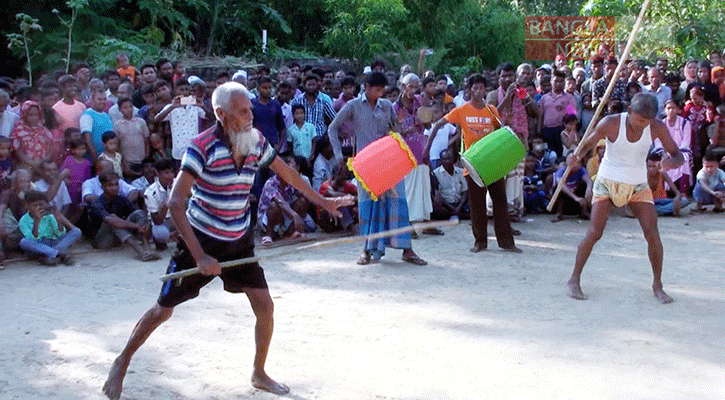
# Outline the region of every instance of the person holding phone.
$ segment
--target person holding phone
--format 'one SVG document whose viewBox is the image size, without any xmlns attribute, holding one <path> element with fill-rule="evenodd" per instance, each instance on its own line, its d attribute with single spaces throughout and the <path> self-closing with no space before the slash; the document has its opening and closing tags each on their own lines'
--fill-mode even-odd
<svg viewBox="0 0 725 400">
<path fill-rule="evenodd" d="M 154 120 L 157 124 L 163 121 L 170 121 L 172 141 L 172 158 L 180 162 L 187 148 L 193 139 L 197 137 L 200 132 L 199 125 L 199 118 L 206 118 L 207 112 L 201 105 L 204 100 L 191 96 L 191 86 L 186 79 L 182 78 L 175 81 L 176 92 L 177 96 L 173 99 L 172 103 L 165 106 L 157 115 Z"/>
</svg>

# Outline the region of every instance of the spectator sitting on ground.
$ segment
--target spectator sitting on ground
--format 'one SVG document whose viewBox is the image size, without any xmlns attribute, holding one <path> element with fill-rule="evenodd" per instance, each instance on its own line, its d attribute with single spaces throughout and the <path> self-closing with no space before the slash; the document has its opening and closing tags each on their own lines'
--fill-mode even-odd
<svg viewBox="0 0 725 400">
<path fill-rule="evenodd" d="M 435 179 L 431 179 L 431 183 L 433 194 L 433 212 L 431 215 L 431 219 L 442 220 L 449 219 L 453 217 L 462 218 L 468 218 L 469 213 L 467 183 L 464 177 L 463 169 L 459 167 L 455 166 L 455 154 L 449 148 L 440 152 L 439 160 L 442 163 L 431 173 Z"/>
<path fill-rule="evenodd" d="M 703 166 L 696 176 L 697 180 L 693 192 L 693 196 L 697 204 L 695 212 L 704 212 L 703 206 L 706 205 L 714 204 L 713 212 L 720 212 L 725 211 L 723 207 L 723 201 L 725 201 L 725 172 L 718 168 L 719 164 L 719 160 L 717 156 L 712 153 L 707 153 L 703 158 Z"/>
<path fill-rule="evenodd" d="M 144 191 L 144 202 L 152 221 L 151 232 L 157 251 L 161 251 L 167 249 L 167 243 L 174 239 L 176 229 L 171 218 L 167 202 L 172 184 L 175 176 L 174 162 L 169 159 L 157 161 L 154 165 L 156 180 Z"/>
<path fill-rule="evenodd" d="M 49 204 L 66 217 L 68 217 L 72 201 L 67 187 L 64 181 L 71 175 L 69 170 L 59 171 L 57 164 L 51 160 L 47 160 L 41 163 L 40 175 L 41 179 L 35 181 L 33 185 L 35 190 L 42 192 L 50 200 Z"/>
<path fill-rule="evenodd" d="M 72 257 L 66 252 L 81 237 L 81 231 L 76 227 L 60 212 L 54 207 L 50 206 L 44 193 L 30 189 L 25 195 L 25 202 L 28 211 L 22 216 L 19 222 L 19 228 L 23 235 L 19 242 L 19 247 L 32 257 L 39 257 L 40 262 L 44 265 L 53 266 L 59 261 L 66 265 L 74 264 Z"/>
<path fill-rule="evenodd" d="M 568 176 L 564 186 L 563 186 L 554 206 L 557 214 L 551 221 L 556 222 L 563 220 L 565 215 L 578 215 L 582 219 L 589 219 L 589 207 L 591 206 L 592 192 L 592 183 L 587 171 L 575 157 L 571 153 L 567 158 L 567 164 L 560 166 L 554 175 L 554 189 L 567 169 L 567 165 L 571 166 L 571 172 Z"/>
<path fill-rule="evenodd" d="M 113 165 L 109 162 L 105 160 L 98 160 L 95 168 L 97 176 L 84 181 L 82 185 L 82 198 L 87 204 L 91 204 L 104 193 L 104 191 L 100 181 L 99 176 L 106 172 L 114 172 Z M 138 204 L 140 195 L 140 191 L 123 180 L 120 180 L 118 194 L 131 202 L 131 203 Z"/>
<path fill-rule="evenodd" d="M 154 167 L 156 162 L 154 159 L 149 157 L 144 159 L 141 164 L 141 176 L 130 183 L 132 186 L 142 192 L 143 192 L 153 183 L 155 178 L 157 175 L 156 171 Z M 157 160 L 160 161 L 171 161 L 173 167 L 174 163 L 170 158 L 168 158 Z"/>
<path fill-rule="evenodd" d="M 671 216 L 680 217 L 680 210 L 688 205 L 688 199 L 678 190 L 677 186 L 667 174 L 661 171 L 661 162 L 662 158 L 661 154 L 657 152 L 653 152 L 648 157 L 647 163 L 648 183 L 653 194 L 654 203 L 658 216 Z M 668 198 L 665 188 L 665 183 L 676 196 L 673 198 Z"/>
<path fill-rule="evenodd" d="M 19 249 L 19 242 L 23 235 L 19 228 L 18 222 L 27 211 L 24 199 L 25 194 L 31 189 L 31 180 L 30 171 L 23 169 L 19 169 L 14 172 L 11 177 L 11 189 L 2 191 L 0 195 L 0 216 L 2 220 L 0 224 L 0 241 L 2 244 L 2 248 L 0 252 L 0 266 L 5 258 L 8 252 Z"/>
<path fill-rule="evenodd" d="M 326 181 L 320 186 L 319 193 L 324 197 L 342 197 L 346 195 L 351 195 L 357 197 L 357 189 L 355 185 L 350 182 L 349 177 L 350 173 L 344 161 L 341 161 L 336 167 L 332 177 Z M 358 216 L 356 204 L 351 206 L 338 208 L 342 214 L 342 218 L 338 218 L 331 215 L 323 209 L 318 207 L 318 222 L 323 231 L 328 232 L 333 232 L 341 230 L 349 230 L 353 228 L 357 214 Z"/>
<path fill-rule="evenodd" d="M 296 238 L 304 236 L 305 232 L 315 231 L 315 224 L 308 212 L 309 204 L 299 191 L 275 175 L 266 182 L 259 200 L 258 213 L 258 223 L 264 235 L 262 239 L 262 245 L 271 245 L 274 239 L 290 237 Z M 293 157 L 287 156 L 285 161 L 297 171 L 298 167 Z"/>
<path fill-rule="evenodd" d="M 332 176 L 332 170 L 335 164 L 334 152 L 328 136 L 324 135 L 316 142 L 315 151 L 315 158 L 313 168 L 312 187 L 318 191 L 322 184 Z"/>
<path fill-rule="evenodd" d="M 548 204 L 548 200 L 546 194 L 544 182 L 540 175 L 536 171 L 536 166 L 537 162 L 534 156 L 528 155 L 525 159 L 525 165 L 523 182 L 524 204 L 526 213 L 530 214 L 546 212 L 546 208 Z"/>
<path fill-rule="evenodd" d="M 110 170 L 100 174 L 98 178 L 102 186 L 103 192 L 89 207 L 89 223 L 91 230 L 94 234 L 92 238 L 93 247 L 99 249 L 107 249 L 123 243 L 131 246 L 138 255 L 141 260 L 146 261 L 158 260 L 161 256 L 149 250 L 148 242 L 149 224 L 145 212 L 136 208 L 123 196 L 119 195 L 119 176 Z"/>
</svg>

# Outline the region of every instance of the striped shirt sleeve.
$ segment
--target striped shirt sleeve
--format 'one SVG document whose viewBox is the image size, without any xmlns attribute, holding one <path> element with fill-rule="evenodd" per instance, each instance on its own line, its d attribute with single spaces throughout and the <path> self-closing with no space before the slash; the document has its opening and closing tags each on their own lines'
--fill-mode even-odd
<svg viewBox="0 0 725 400">
<path fill-rule="evenodd" d="M 200 176 L 206 163 L 206 159 L 202 150 L 198 145 L 196 140 L 193 140 L 183 157 L 181 163 L 181 170 L 188 172 L 196 178 Z"/>
<path fill-rule="evenodd" d="M 259 168 L 264 168 L 269 166 L 273 162 L 275 157 L 276 157 L 276 153 L 274 149 L 267 140 L 263 140 L 261 155 L 258 164 Z"/>
</svg>

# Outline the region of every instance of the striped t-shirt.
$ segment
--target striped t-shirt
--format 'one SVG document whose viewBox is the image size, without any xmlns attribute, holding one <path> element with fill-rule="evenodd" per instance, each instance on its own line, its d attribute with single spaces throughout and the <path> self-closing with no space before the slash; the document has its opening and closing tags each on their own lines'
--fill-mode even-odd
<svg viewBox="0 0 725 400">
<path fill-rule="evenodd" d="M 241 168 L 237 169 L 233 159 L 230 143 L 219 123 L 205 131 L 192 141 L 181 161 L 181 169 L 193 175 L 197 179 L 191 190 L 191 198 L 187 209 L 186 216 L 193 227 L 214 238 L 226 241 L 236 240 L 244 235 L 250 226 L 250 218 L 248 197 L 255 178 L 256 171 L 271 164 L 275 157 L 275 151 L 260 133 L 259 143 L 253 152 L 247 155 Z"/>
</svg>

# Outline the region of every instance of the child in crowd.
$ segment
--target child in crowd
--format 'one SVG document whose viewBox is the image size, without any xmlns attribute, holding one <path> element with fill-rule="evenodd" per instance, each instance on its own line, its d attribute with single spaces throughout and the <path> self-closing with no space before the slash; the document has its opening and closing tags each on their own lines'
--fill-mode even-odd
<svg viewBox="0 0 725 400">
<path fill-rule="evenodd" d="M 13 169 L 10 154 L 11 156 L 12 145 L 10 139 L 4 136 L 0 136 L 0 191 L 10 188 L 10 184 L 11 182 L 10 177 Z"/>
<path fill-rule="evenodd" d="M 695 85 L 690 88 L 690 99 L 685 104 L 682 114 L 682 116 L 689 120 L 691 125 L 691 147 L 694 167 L 693 171 L 699 171 L 702 166 L 700 162 L 702 156 L 707 145 L 707 141 L 706 134 L 703 134 L 703 128 L 708 124 L 713 121 L 714 111 L 712 104 L 705 101 L 705 94 L 704 87 L 700 85 Z"/>
<path fill-rule="evenodd" d="M 571 168 L 571 172 L 568 176 L 564 185 L 561 190 L 560 195 L 557 199 L 555 205 L 557 215 L 550 221 L 558 222 L 564 219 L 564 215 L 578 215 L 582 219 L 589 219 L 589 207 L 591 206 L 592 192 L 592 183 L 587 171 L 576 158 L 571 153 L 566 160 L 566 165 L 562 164 L 554 175 L 554 189 L 563 176 L 568 164 Z"/>
<path fill-rule="evenodd" d="M 138 189 L 142 192 L 146 190 L 154 181 L 157 175 L 154 167 L 156 162 L 154 159 L 149 157 L 143 160 L 141 170 L 141 176 L 131 182 L 132 186 Z M 166 158 L 158 161 L 171 160 L 170 158 Z"/>
<path fill-rule="evenodd" d="M 541 176 L 542 180 L 546 180 L 549 175 L 555 171 L 557 167 L 556 163 L 557 155 L 554 151 L 548 149 L 547 145 L 541 137 L 534 137 L 531 141 L 531 150 L 530 154 L 536 159 L 536 173 Z"/>
<path fill-rule="evenodd" d="M 151 228 L 153 240 L 157 251 L 163 251 L 168 247 L 167 243 L 173 240 L 175 235 L 176 229 L 170 216 L 169 208 L 167 203 L 175 175 L 175 170 L 173 161 L 169 159 L 165 159 L 156 162 L 153 166 L 157 179 L 144 191 L 144 202 L 151 218 L 152 224 Z"/>
<path fill-rule="evenodd" d="M 19 227 L 24 237 L 19 241 L 19 247 L 30 255 L 40 257 L 40 262 L 45 265 L 54 266 L 59 261 L 66 265 L 73 265 L 73 258 L 66 252 L 72 245 L 77 242 L 81 235 L 81 231 L 76 227 L 61 213 L 57 209 L 50 207 L 45 194 L 31 189 L 25 195 L 25 201 L 28 211 L 20 218 Z"/>
<path fill-rule="evenodd" d="M 282 238 L 289 237 L 296 238 L 304 236 L 304 232 L 313 232 L 316 226 L 312 218 L 308 213 L 309 203 L 299 191 L 275 175 L 266 181 L 259 200 L 258 213 L 258 223 L 263 233 L 262 245 L 272 245 L 274 238 Z M 289 166 L 297 171 L 298 167 L 294 157 L 287 156 L 285 160 Z"/>
<path fill-rule="evenodd" d="M 546 212 L 546 208 L 548 204 L 548 200 L 544 188 L 544 181 L 536 171 L 537 160 L 534 156 L 528 155 L 525 159 L 525 165 L 523 182 L 524 202 L 525 209 L 527 214 L 541 213 Z"/>
<path fill-rule="evenodd" d="M 332 177 L 323 183 L 318 192 L 324 197 L 341 197 L 347 195 L 351 195 L 357 197 L 357 187 L 349 181 L 349 171 L 343 160 L 336 166 Z M 341 230 L 348 230 L 352 228 L 355 222 L 355 218 L 357 215 L 357 208 L 354 204 L 353 206 L 343 207 L 339 209 L 342 214 L 342 218 L 338 218 L 331 215 L 321 208 L 317 207 L 318 217 L 318 222 L 323 231 L 328 232 L 333 232 Z"/>
<path fill-rule="evenodd" d="M 318 191 L 323 182 L 324 182 L 332 176 L 332 171 L 335 163 L 334 152 L 328 136 L 324 135 L 317 140 L 315 148 L 315 157 L 313 167 L 312 187 Z"/>
<path fill-rule="evenodd" d="M 708 132 L 709 144 L 708 149 L 714 152 L 717 152 L 722 155 L 725 150 L 725 105 L 719 105 L 716 109 L 716 114 L 714 118 L 714 122 L 707 127 Z"/>
<path fill-rule="evenodd" d="M 305 109 L 303 104 L 292 105 L 292 111 L 294 123 L 288 128 L 288 142 L 291 144 L 293 155 L 304 157 L 307 161 L 307 167 L 311 168 L 313 162 L 312 158 L 313 154 L 312 150 L 315 146 L 317 140 L 315 128 L 311 123 L 305 121 Z"/>
<path fill-rule="evenodd" d="M 130 180 L 137 178 L 141 172 L 141 162 L 149 153 L 149 146 L 148 141 L 149 131 L 146 122 L 142 119 L 133 115 L 133 104 L 130 98 L 119 99 L 118 106 L 123 117 L 115 123 L 113 129 L 120 141 L 120 153 L 122 160 L 122 164 L 123 176 Z"/>
<path fill-rule="evenodd" d="M 119 53 L 116 55 L 117 71 L 121 78 L 129 78 L 132 84 L 136 84 L 136 76 L 137 72 L 135 67 L 130 64 L 128 56 L 124 53 Z"/>
<path fill-rule="evenodd" d="M 164 159 L 171 159 L 171 150 L 165 147 L 163 139 L 158 133 L 151 133 L 149 136 L 149 140 L 151 157 L 156 161 Z"/>
<path fill-rule="evenodd" d="M 563 152 L 562 156 L 565 158 L 570 153 L 574 151 L 582 138 L 579 135 L 579 130 L 578 126 L 579 122 L 575 114 L 568 114 L 563 117 L 563 121 L 564 129 L 561 133 L 561 139 L 563 147 Z"/>
<path fill-rule="evenodd" d="M 62 170 L 68 169 L 70 173 L 67 182 L 67 186 L 71 201 L 72 206 L 77 206 L 81 203 L 82 183 L 91 178 L 91 162 L 86 158 L 87 150 L 87 146 L 85 142 L 81 137 L 70 140 L 69 147 L 70 153 L 63 162 L 60 168 Z"/>
<path fill-rule="evenodd" d="M 695 211 L 700 212 L 704 211 L 703 205 L 714 204 L 713 212 L 724 212 L 723 203 L 725 200 L 725 172 L 718 168 L 719 164 L 719 158 L 710 152 L 703 157 L 703 167 L 697 174 L 697 180 L 693 192 L 693 197 L 697 203 Z"/>
<path fill-rule="evenodd" d="M 648 156 L 647 165 L 648 183 L 653 194 L 654 203 L 658 216 L 667 216 L 671 215 L 676 217 L 680 217 L 680 210 L 689 204 L 687 197 L 683 196 L 669 176 L 661 171 L 661 153 L 657 152 L 653 152 Z M 665 189 L 665 183 L 675 193 L 675 198 L 669 198 Z"/>
<path fill-rule="evenodd" d="M 598 140 L 598 142 L 592 156 L 587 162 L 587 166 L 586 168 L 591 180 L 594 182 L 596 178 L 597 173 L 605 152 L 606 148 L 606 143 L 605 139 Z"/>
<path fill-rule="evenodd" d="M 103 133 L 101 138 L 104 146 L 104 152 L 99 155 L 98 159 L 109 161 L 113 166 L 113 171 L 121 177 L 123 173 L 123 161 L 121 153 L 118 152 L 119 146 L 119 140 L 117 134 L 111 130 Z"/>
<path fill-rule="evenodd" d="M 142 261 L 150 261 L 157 260 L 161 257 L 156 253 L 149 251 L 148 241 L 149 225 L 146 214 L 143 210 L 136 209 L 125 197 L 119 195 L 119 176 L 113 172 L 105 172 L 100 174 L 99 179 L 104 193 L 91 203 L 89 207 L 89 222 L 90 232 L 93 232 L 92 242 L 93 248 L 107 249 L 122 243 L 130 245 Z"/>
<path fill-rule="evenodd" d="M 433 171 L 441 165 L 440 156 L 441 158 L 441 153 L 449 147 L 449 140 L 456 135 L 457 131 L 456 127 L 452 124 L 448 123 L 440 128 L 431 145 L 429 165 L 431 171 Z M 444 114 L 442 103 L 435 101 L 432 106 L 432 122 L 436 122 L 442 118 Z M 424 133 L 425 136 L 430 136 L 432 129 L 431 123 L 426 123 Z M 455 104 L 449 103 L 454 105 L 451 107 L 455 108 Z"/>
<path fill-rule="evenodd" d="M 691 167 L 690 165 L 692 130 L 690 121 L 680 115 L 681 111 L 680 105 L 671 99 L 666 102 L 664 107 L 666 116 L 664 122 L 674 142 L 682 151 L 685 161 L 680 167 L 666 171 L 671 181 L 676 185 L 679 192 L 685 193 L 689 193 L 691 185 Z M 663 147 L 660 140 L 656 139 L 654 143 L 654 149 L 659 149 Z"/>
</svg>

